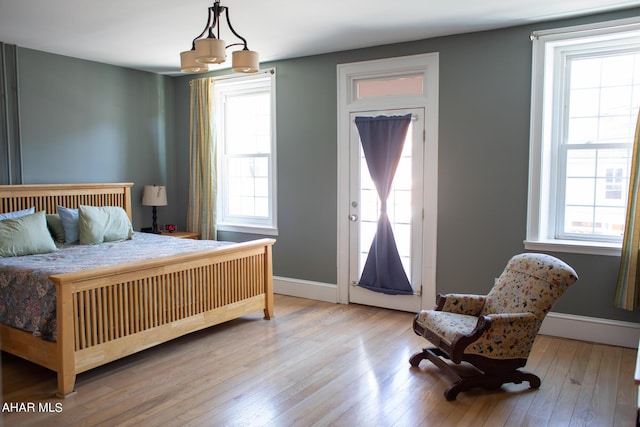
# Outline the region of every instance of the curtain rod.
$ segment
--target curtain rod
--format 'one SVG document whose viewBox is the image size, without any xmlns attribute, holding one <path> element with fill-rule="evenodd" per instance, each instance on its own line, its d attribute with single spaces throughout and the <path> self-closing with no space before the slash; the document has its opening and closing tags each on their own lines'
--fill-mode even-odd
<svg viewBox="0 0 640 427">
<path fill-rule="evenodd" d="M 215 81 L 220 81 L 236 79 L 248 79 L 253 76 L 265 74 L 269 74 L 274 75 L 276 72 L 275 68 L 270 68 L 268 69 L 262 70 L 256 73 L 250 74 L 242 74 L 232 73 L 218 76 L 214 76 L 204 77 L 202 78 L 209 78 Z M 194 79 L 189 82 L 190 87 L 192 84 L 192 82 L 197 79 Z"/>
<path fill-rule="evenodd" d="M 412 113 L 410 120 L 410 121 L 414 122 L 418 120 L 419 117 L 415 114 Z M 361 117 L 376 117 L 374 116 L 358 116 Z M 389 117 L 401 117 L 399 116 L 386 116 Z M 351 121 L 353 122 L 351 123 L 355 123 L 355 119 Z"/>
</svg>

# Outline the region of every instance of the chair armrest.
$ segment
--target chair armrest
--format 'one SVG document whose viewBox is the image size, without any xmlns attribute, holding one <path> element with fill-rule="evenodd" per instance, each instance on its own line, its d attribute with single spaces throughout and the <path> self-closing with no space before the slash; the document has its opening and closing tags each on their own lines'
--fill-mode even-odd
<svg viewBox="0 0 640 427">
<path fill-rule="evenodd" d="M 484 295 L 466 294 L 457 294 L 451 293 L 449 294 L 439 294 L 437 297 L 437 303 L 436 310 L 468 315 L 475 316 L 479 315 L 484 305 L 486 297 Z"/>
<path fill-rule="evenodd" d="M 534 314 L 526 312 L 524 313 L 504 313 L 481 316 L 480 319 L 485 318 L 485 323 L 490 323 L 490 328 L 484 330 L 481 336 L 464 349 L 464 354 L 475 354 L 494 359 L 514 359 L 516 358 L 527 359 L 536 336 L 539 329 L 540 323 Z"/>
</svg>

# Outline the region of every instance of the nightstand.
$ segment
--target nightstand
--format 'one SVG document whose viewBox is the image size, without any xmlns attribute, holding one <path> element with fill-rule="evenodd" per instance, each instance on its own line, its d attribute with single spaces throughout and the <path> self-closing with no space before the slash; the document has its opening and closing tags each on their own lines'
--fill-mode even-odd
<svg viewBox="0 0 640 427">
<path fill-rule="evenodd" d="M 161 231 L 160 235 L 167 236 L 178 238 L 198 240 L 199 238 L 199 233 L 195 232 L 178 231 L 172 232 L 165 231 Z"/>
</svg>

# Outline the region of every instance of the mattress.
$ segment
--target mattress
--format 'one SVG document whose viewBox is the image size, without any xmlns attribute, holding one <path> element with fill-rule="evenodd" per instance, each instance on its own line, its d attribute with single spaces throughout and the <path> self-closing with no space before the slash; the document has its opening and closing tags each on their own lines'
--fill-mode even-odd
<svg viewBox="0 0 640 427">
<path fill-rule="evenodd" d="M 118 242 L 109 242 L 92 245 L 61 245 L 57 251 L 45 254 L 4 258 L 0 258 L 0 323 L 9 326 L 30 332 L 34 335 L 49 340 L 55 340 L 56 326 L 56 317 L 55 284 L 49 279 L 49 275 L 74 272 L 87 269 L 109 266 L 196 251 L 215 249 L 231 244 L 219 241 L 183 239 L 146 233 L 135 233 L 132 239 Z"/>
</svg>

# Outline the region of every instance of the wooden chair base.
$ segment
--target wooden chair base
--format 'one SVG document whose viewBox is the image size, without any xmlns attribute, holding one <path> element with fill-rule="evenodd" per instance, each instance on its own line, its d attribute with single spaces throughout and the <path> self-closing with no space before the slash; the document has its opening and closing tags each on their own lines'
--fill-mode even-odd
<svg viewBox="0 0 640 427">
<path fill-rule="evenodd" d="M 426 348 L 422 351 L 415 354 L 409 359 L 410 365 L 417 368 L 422 360 L 427 359 L 439 368 L 454 382 L 445 390 L 444 395 L 448 401 L 454 401 L 460 392 L 479 387 L 489 390 L 494 390 L 499 388 L 506 383 L 512 383 L 519 384 L 525 381 L 529 382 L 530 387 L 536 389 L 540 387 L 541 381 L 539 377 L 529 372 L 523 371 L 517 368 L 515 364 L 511 366 L 507 363 L 505 369 L 495 369 L 483 370 L 472 364 L 474 372 L 470 375 L 462 375 L 449 363 L 445 360 L 450 358 L 438 348 Z M 519 359 L 517 365 L 523 365 Z"/>
</svg>

